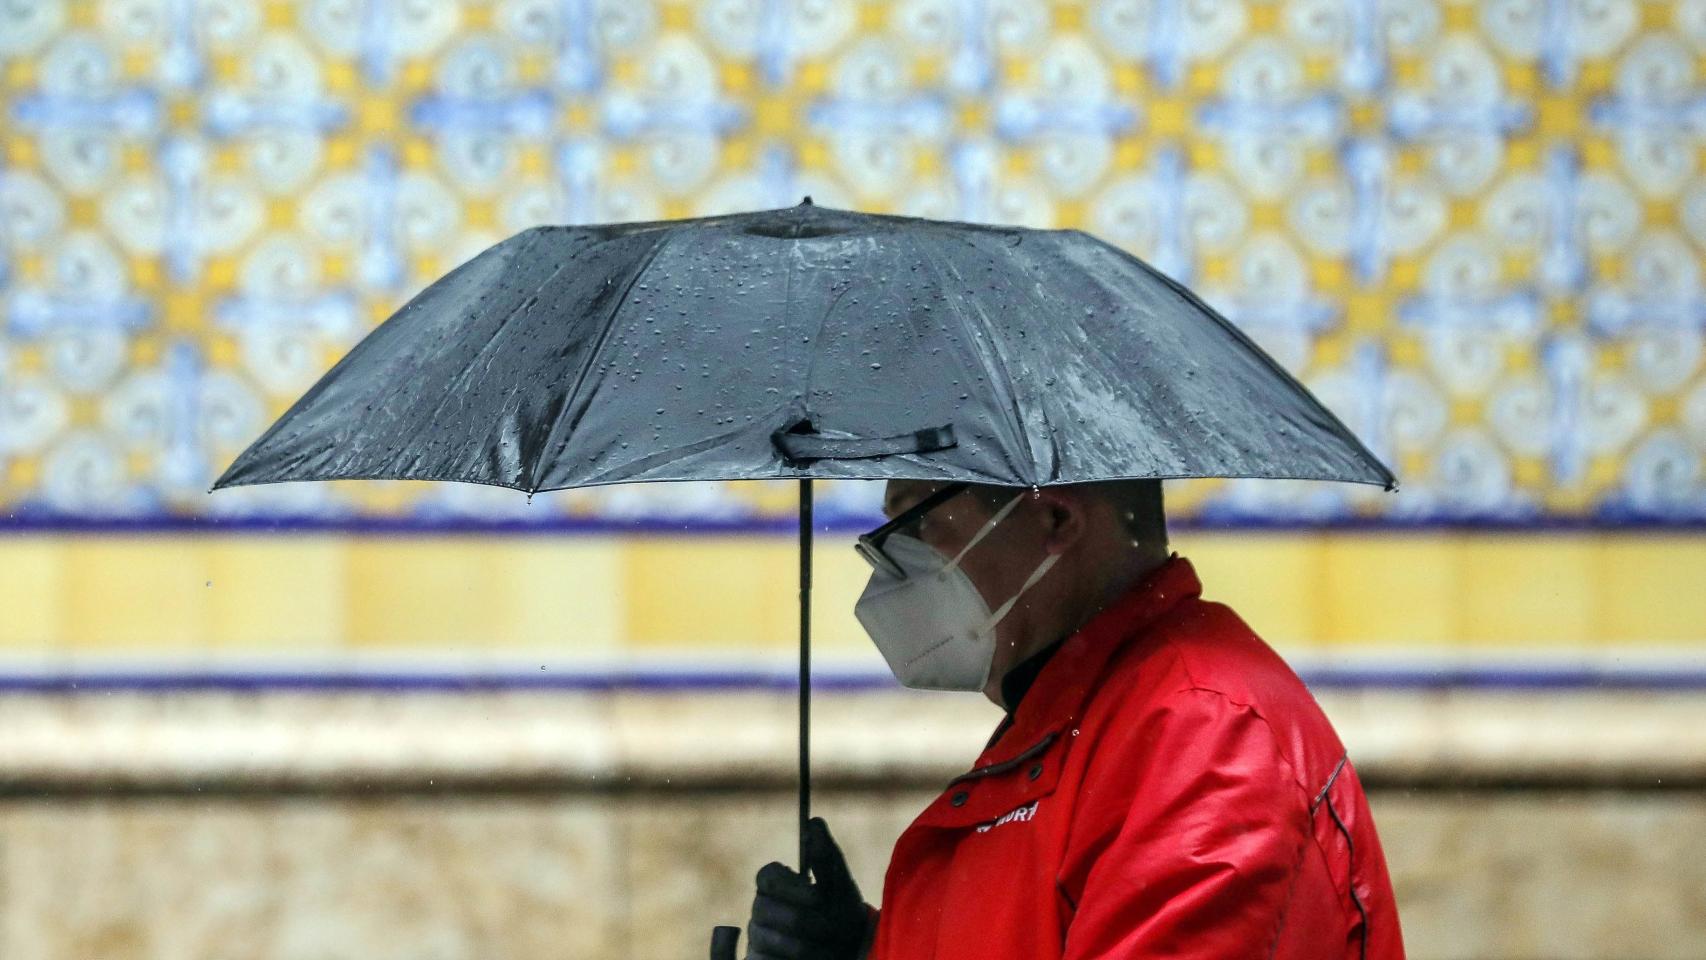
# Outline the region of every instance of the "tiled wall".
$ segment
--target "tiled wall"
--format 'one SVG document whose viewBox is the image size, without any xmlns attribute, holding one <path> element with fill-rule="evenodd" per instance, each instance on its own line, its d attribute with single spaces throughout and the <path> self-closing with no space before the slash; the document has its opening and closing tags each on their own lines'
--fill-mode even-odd
<svg viewBox="0 0 1706 960">
<path fill-rule="evenodd" d="M 1706 134 L 1698 120 L 1706 31 L 1694 3 L 1604 0 L 1585 5 L 1467 0 L 1227 0 L 1223 2 L 836 0 L 807 4 L 658 0 L 589 4 L 537 0 L 124 2 L 33 0 L 0 11 L 0 508 L 74 517 L 254 514 L 521 517 L 520 497 L 447 485 L 365 484 L 205 491 L 222 467 L 396 305 L 475 251 L 529 226 L 693 216 L 798 203 L 1095 232 L 1199 291 L 1317 392 L 1406 482 L 1403 496 L 1253 481 L 1216 486 L 1192 512 L 1249 517 L 1706 518 L 1706 402 L 1699 260 L 1706 245 Z M 532 515 L 616 515 L 625 494 L 543 495 Z M 709 505 L 741 510 L 740 495 L 720 494 Z"/>
</svg>

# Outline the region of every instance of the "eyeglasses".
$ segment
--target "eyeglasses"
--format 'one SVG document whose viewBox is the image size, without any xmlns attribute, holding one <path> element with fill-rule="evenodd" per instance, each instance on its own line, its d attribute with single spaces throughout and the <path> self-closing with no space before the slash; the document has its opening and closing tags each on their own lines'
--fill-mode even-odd
<svg viewBox="0 0 1706 960">
<path fill-rule="evenodd" d="M 916 523 L 931 510 L 968 488 L 969 484 L 965 482 L 955 482 L 943 487 L 877 528 L 857 538 L 854 549 L 876 569 L 896 579 L 903 579 L 907 576 L 904 569 L 884 552 L 883 543 L 889 536 L 905 527 Z"/>
</svg>

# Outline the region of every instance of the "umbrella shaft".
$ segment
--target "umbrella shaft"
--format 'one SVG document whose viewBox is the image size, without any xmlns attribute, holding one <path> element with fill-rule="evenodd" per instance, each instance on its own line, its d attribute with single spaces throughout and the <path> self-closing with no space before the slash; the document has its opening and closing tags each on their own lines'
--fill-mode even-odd
<svg viewBox="0 0 1706 960">
<path fill-rule="evenodd" d="M 799 548 L 800 575 L 799 610 L 800 634 L 799 722 L 799 828 L 801 873 L 806 869 L 806 825 L 810 816 L 810 697 L 811 693 L 810 658 L 810 597 L 812 582 L 812 561 L 813 491 L 811 478 L 799 480 L 800 543 Z"/>
</svg>

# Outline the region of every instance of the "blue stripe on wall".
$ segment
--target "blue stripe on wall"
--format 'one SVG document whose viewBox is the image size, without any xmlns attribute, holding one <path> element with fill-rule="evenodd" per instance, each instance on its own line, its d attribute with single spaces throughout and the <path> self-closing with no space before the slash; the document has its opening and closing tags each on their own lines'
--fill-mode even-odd
<svg viewBox="0 0 1706 960">
<path fill-rule="evenodd" d="M 96 518 L 12 514 L 0 517 L 0 534 L 120 535 L 127 534 L 278 534 L 407 535 L 725 535 L 730 534 L 795 535 L 798 524 L 792 517 L 644 519 L 560 518 L 538 521 L 496 521 L 456 518 L 439 519 L 323 518 L 289 517 L 194 518 L 184 517 Z M 1316 521 L 1282 520 L 1242 517 L 1193 517 L 1168 520 L 1169 531 L 1319 532 L 1326 531 L 1398 533 L 1411 531 L 1477 533 L 1520 532 L 1649 532 L 1706 533 L 1706 520 L 1666 520 L 1643 518 L 1557 518 L 1462 520 L 1378 520 L 1354 518 Z M 882 522 L 880 517 L 842 516 L 818 522 L 813 529 L 821 533 L 861 533 Z"/>
<path fill-rule="evenodd" d="M 797 674 L 791 670 L 707 670 L 637 669 L 629 670 L 553 672 L 508 671 L 466 672 L 393 670 L 257 671 L 130 671 L 24 672 L 0 673 L 0 693 L 194 692 L 199 691 L 242 692 L 487 692 L 513 690 L 581 692 L 787 692 L 797 689 Z M 1706 666 L 1633 668 L 1424 666 L 1303 668 L 1298 673 L 1314 689 L 1603 691 L 1632 690 L 1706 691 Z M 886 672 L 824 672 L 813 674 L 813 689 L 826 692 L 890 691 L 901 689 Z"/>
</svg>

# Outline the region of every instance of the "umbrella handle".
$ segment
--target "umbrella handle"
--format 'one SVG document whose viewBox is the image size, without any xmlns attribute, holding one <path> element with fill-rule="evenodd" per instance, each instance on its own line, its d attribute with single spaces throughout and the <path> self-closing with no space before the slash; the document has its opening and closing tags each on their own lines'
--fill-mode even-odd
<svg viewBox="0 0 1706 960">
<path fill-rule="evenodd" d="M 737 947 L 741 931 L 739 927 L 721 925 L 713 927 L 710 950 L 710 960 L 737 960 Z"/>
</svg>

